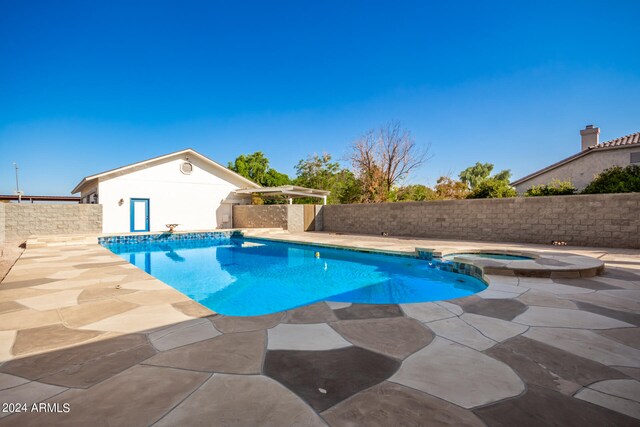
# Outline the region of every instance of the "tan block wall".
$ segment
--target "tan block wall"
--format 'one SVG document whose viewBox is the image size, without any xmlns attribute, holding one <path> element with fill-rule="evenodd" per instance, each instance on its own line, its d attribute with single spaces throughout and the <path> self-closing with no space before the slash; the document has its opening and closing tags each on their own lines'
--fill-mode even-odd
<svg viewBox="0 0 640 427">
<path fill-rule="evenodd" d="M 288 218 L 287 216 L 288 222 L 287 227 L 288 231 L 293 232 L 304 232 L 304 205 L 287 205 Z"/>
<path fill-rule="evenodd" d="M 6 236 L 5 227 L 5 203 L 0 202 L 0 244 L 4 243 L 6 239 L 5 234 Z"/>
<path fill-rule="evenodd" d="M 233 205 L 233 228 L 279 228 L 288 229 L 288 214 L 287 205 Z"/>
<path fill-rule="evenodd" d="M 628 248 L 640 248 L 640 193 L 588 195 L 497 199 L 430 201 L 425 202 L 340 205 L 328 205 L 323 208 L 323 225 L 324 231 L 379 235 L 383 232 L 388 232 L 390 236 L 406 236 L 463 240 L 496 241 L 549 244 L 553 240 L 565 241 L 570 245 Z"/>
<path fill-rule="evenodd" d="M 97 204 L 36 204 L 24 203 L 20 204 L 12 203 L 3 205 L 4 211 L 4 225 L 3 229 L 6 241 L 24 240 L 31 235 L 78 234 L 98 234 L 102 232 L 102 206 Z"/>
<path fill-rule="evenodd" d="M 282 228 L 291 232 L 304 232 L 304 205 L 300 204 L 295 204 L 291 205 L 233 205 L 233 228 Z M 322 230 L 321 210 L 322 206 L 315 205 L 314 209 L 316 222 L 315 229 Z"/>
</svg>

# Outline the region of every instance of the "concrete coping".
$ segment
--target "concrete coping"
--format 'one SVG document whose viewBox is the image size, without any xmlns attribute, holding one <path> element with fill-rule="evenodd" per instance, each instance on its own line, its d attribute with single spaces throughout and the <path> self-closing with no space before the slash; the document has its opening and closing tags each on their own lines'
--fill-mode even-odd
<svg viewBox="0 0 640 427">
<path fill-rule="evenodd" d="M 553 253 L 515 250 L 487 249 L 479 248 L 451 249 L 440 251 L 430 248 L 416 248 L 416 255 L 430 254 L 437 262 L 449 254 L 455 257 L 450 261 L 473 265 L 480 268 L 485 276 L 486 274 L 527 277 L 552 278 L 568 278 L 591 277 L 601 274 L 604 270 L 604 262 L 595 258 L 569 253 Z M 531 259 L 504 259 L 475 257 L 474 254 L 487 254 L 523 256 Z"/>
</svg>

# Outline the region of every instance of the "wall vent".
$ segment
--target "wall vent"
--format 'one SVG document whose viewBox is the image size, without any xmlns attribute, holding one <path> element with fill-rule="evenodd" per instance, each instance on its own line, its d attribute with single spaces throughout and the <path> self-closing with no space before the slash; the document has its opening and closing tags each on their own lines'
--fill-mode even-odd
<svg viewBox="0 0 640 427">
<path fill-rule="evenodd" d="M 193 166 L 190 162 L 186 161 L 180 165 L 180 169 L 183 174 L 187 175 L 191 174 L 193 170 Z"/>
</svg>

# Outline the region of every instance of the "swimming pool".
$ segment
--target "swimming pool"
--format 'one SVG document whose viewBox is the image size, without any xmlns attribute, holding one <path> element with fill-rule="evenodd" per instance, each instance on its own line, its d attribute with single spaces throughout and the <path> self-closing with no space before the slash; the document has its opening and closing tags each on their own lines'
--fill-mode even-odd
<svg viewBox="0 0 640 427">
<path fill-rule="evenodd" d="M 485 283 L 473 276 L 435 269 L 438 263 L 415 258 L 263 240 L 229 237 L 213 239 L 153 241 L 126 243 L 103 243 L 103 245 L 126 260 L 205 306 L 221 314 L 236 316 L 249 316 L 269 314 L 321 301 L 379 304 L 406 303 L 444 300 L 468 296 L 486 288 Z"/>
</svg>

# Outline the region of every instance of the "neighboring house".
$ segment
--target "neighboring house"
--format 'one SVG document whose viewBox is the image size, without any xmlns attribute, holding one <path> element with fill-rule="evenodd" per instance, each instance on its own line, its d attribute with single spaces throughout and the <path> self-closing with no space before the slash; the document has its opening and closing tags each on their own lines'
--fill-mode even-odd
<svg viewBox="0 0 640 427">
<path fill-rule="evenodd" d="M 260 188 L 260 186 L 197 152 L 191 149 L 180 151 L 86 177 L 73 189 L 72 193 L 81 193 L 81 203 L 100 203 L 103 207 L 103 233 L 110 233 L 153 231 L 167 231 L 167 224 L 179 224 L 176 230 L 196 230 L 232 227 L 232 204 L 251 204 L 251 195 L 235 194 L 236 189 Z"/>
<path fill-rule="evenodd" d="M 634 163 L 640 165 L 640 132 L 601 143 L 599 143 L 599 137 L 600 129 L 591 125 L 580 131 L 582 139 L 581 151 L 576 154 L 533 173 L 511 183 L 519 193 L 523 193 L 532 186 L 549 184 L 552 180 L 569 181 L 579 190 L 583 189 L 603 170 L 616 166 L 624 167 Z"/>
</svg>

